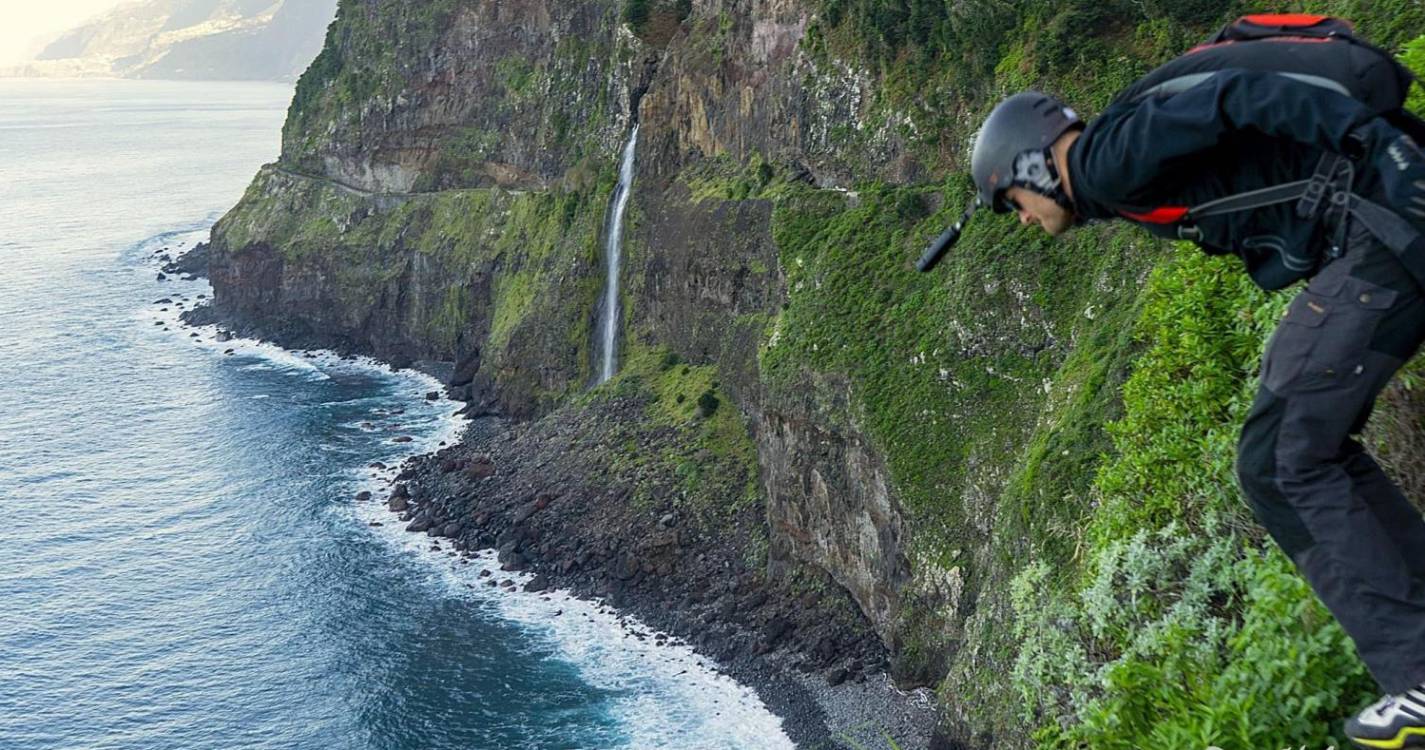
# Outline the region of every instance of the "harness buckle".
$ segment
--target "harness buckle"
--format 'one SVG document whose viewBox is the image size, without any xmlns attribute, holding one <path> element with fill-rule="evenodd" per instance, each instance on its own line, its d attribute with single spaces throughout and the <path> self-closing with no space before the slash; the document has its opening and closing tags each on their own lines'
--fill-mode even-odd
<svg viewBox="0 0 1425 750">
<path fill-rule="evenodd" d="M 1296 211 L 1299 218 L 1306 219 L 1312 219 L 1316 218 L 1321 208 L 1321 204 L 1336 173 L 1338 164 L 1342 160 L 1340 156 L 1328 153 L 1323 155 L 1317 165 L 1310 180 L 1297 204 Z"/>
<path fill-rule="evenodd" d="M 1177 228 L 1177 235 L 1180 240 L 1187 240 L 1196 242 L 1201 240 L 1202 234 L 1199 226 L 1195 224 L 1180 224 Z"/>
</svg>

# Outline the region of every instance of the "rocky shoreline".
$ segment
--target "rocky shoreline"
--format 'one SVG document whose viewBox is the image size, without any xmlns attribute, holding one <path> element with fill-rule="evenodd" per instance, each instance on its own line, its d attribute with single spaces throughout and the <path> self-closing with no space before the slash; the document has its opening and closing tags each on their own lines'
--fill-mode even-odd
<svg viewBox="0 0 1425 750">
<path fill-rule="evenodd" d="M 584 426 L 639 409 L 636 399 L 615 398 L 594 410 L 558 412 L 535 423 L 511 424 L 493 416 L 477 420 L 461 444 L 413 459 L 404 465 L 385 502 L 410 532 L 449 538 L 457 550 L 497 549 L 502 569 L 534 575 L 522 588 L 533 593 L 556 587 L 583 598 L 598 598 L 656 630 L 658 643 L 668 634 L 716 661 L 725 673 L 755 689 L 771 710 L 784 719 L 786 733 L 802 748 L 889 747 L 884 736 L 893 737 L 899 748 L 928 747 L 935 716 L 928 703 L 897 692 L 885 677 L 886 651 L 845 593 L 806 570 L 791 581 L 770 580 L 744 563 L 748 540 L 761 518 L 751 507 L 724 521 L 708 521 L 668 503 L 652 508 L 630 507 L 628 489 L 588 480 L 602 473 L 585 462 L 598 451 L 585 449 L 593 431 Z M 491 576 L 486 585 L 516 585 L 513 580 Z"/>
<path fill-rule="evenodd" d="M 935 730 L 937 715 L 928 691 L 901 693 L 887 677 L 888 652 L 850 596 L 821 571 L 795 564 L 774 579 L 766 575 L 765 517 L 760 506 L 721 509 L 683 507 L 672 476 L 641 477 L 637 488 L 606 468 L 608 442 L 622 428 L 642 423 L 645 395 L 618 391 L 605 398 L 564 408 L 535 421 L 518 422 L 485 413 L 485 406 L 471 402 L 465 411 L 475 419 L 459 444 L 407 460 L 390 486 L 371 499 L 384 502 L 408 532 L 446 538 L 469 559 L 479 550 L 497 550 L 502 570 L 525 573 L 525 584 L 496 575 L 484 579 L 489 586 L 521 587 L 532 594 L 557 587 L 581 598 L 597 599 L 653 629 L 635 637 L 684 642 L 715 662 L 724 673 L 755 690 L 799 748 L 953 748 Z M 206 303 L 182 314 L 188 325 L 220 324 L 229 335 L 264 339 L 292 349 L 328 348 L 344 354 L 359 354 L 346 342 L 293 326 L 276 327 L 226 318 Z M 643 430 L 633 433 L 641 452 L 656 453 L 681 437 L 673 430 Z M 167 273 L 202 274 L 202 245 L 164 267 Z M 449 381 L 452 367 L 445 363 L 398 362 L 392 368 L 413 366 Z M 468 396 L 468 390 L 450 388 L 451 396 Z"/>
</svg>

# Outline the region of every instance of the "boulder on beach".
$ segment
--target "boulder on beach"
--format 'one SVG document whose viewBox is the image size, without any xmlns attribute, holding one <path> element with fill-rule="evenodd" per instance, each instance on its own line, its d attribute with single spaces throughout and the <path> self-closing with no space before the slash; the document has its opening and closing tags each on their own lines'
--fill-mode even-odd
<svg viewBox="0 0 1425 750">
<path fill-rule="evenodd" d="M 391 442 L 396 443 L 408 443 L 412 442 L 413 438 L 409 436 L 400 436 L 393 438 Z"/>
<path fill-rule="evenodd" d="M 357 493 L 355 498 L 358 502 L 362 502 L 369 501 L 372 496 L 372 492 L 364 490 Z"/>
<path fill-rule="evenodd" d="M 467 474 L 471 479 L 478 480 L 486 478 L 495 475 L 496 471 L 494 463 L 487 457 L 482 456 L 472 461 L 467 468 Z"/>
<path fill-rule="evenodd" d="M 538 574 L 524 586 L 524 590 L 528 592 L 540 592 L 545 591 L 553 587 L 553 584 L 546 575 Z"/>
<path fill-rule="evenodd" d="M 408 509 L 409 505 L 408 500 L 404 495 L 393 495 L 388 501 L 388 509 L 393 512 L 403 512 Z"/>
</svg>

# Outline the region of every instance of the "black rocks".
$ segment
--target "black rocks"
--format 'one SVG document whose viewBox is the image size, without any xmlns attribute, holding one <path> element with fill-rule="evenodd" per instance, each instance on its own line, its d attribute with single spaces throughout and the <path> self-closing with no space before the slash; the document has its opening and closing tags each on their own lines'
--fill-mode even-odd
<svg viewBox="0 0 1425 750">
<path fill-rule="evenodd" d="M 432 523 L 429 518 L 422 516 L 414 520 L 406 527 L 406 531 L 415 533 L 424 532 L 431 528 Z"/>
<path fill-rule="evenodd" d="M 481 361 L 480 350 L 476 349 L 462 356 L 458 359 L 448 385 L 456 387 L 466 386 L 471 383 L 479 370 Z"/>
<path fill-rule="evenodd" d="M 542 508 L 537 502 L 530 502 L 521 508 L 515 515 L 512 522 L 516 525 L 523 524 Z"/>
<path fill-rule="evenodd" d="M 467 475 L 470 479 L 479 480 L 495 475 L 496 472 L 494 463 L 486 456 L 481 456 L 471 461 L 467 467 L 466 471 Z"/>
<path fill-rule="evenodd" d="M 370 500 L 372 496 L 372 492 L 363 490 L 357 493 L 354 499 L 359 502 L 365 502 Z"/>
<path fill-rule="evenodd" d="M 626 555 L 620 558 L 614 569 L 614 574 L 618 579 L 626 581 L 633 578 L 637 574 L 639 566 L 638 560 L 631 556 Z"/>
<path fill-rule="evenodd" d="M 553 584 L 547 576 L 542 574 L 537 575 L 524 586 L 524 590 L 528 592 L 541 592 L 553 588 Z"/>
<path fill-rule="evenodd" d="M 425 396 L 426 400 L 430 401 L 434 401 L 439 400 L 440 396 L 439 391 L 428 391 Z"/>
<path fill-rule="evenodd" d="M 793 624 L 783 617 L 777 616 L 768 621 L 767 624 L 763 627 L 762 634 L 763 641 L 769 646 L 774 646 L 793 629 Z"/>
</svg>

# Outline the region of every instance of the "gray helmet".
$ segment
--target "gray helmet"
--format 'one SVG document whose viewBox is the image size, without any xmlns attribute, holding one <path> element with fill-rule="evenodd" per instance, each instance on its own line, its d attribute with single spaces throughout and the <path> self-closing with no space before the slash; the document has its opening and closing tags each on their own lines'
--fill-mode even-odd
<svg viewBox="0 0 1425 750">
<path fill-rule="evenodd" d="M 998 213 L 1007 213 L 1011 208 L 1002 201 L 1003 191 L 1012 186 L 1026 187 L 1054 199 L 1062 205 L 1072 208 L 1059 185 L 1059 178 L 1045 150 L 1066 132 L 1083 124 L 1076 113 L 1054 97 L 1036 91 L 1027 91 L 1009 97 L 996 106 L 985 121 L 975 141 L 971 162 L 971 172 L 977 189 L 979 202 Z"/>
</svg>

